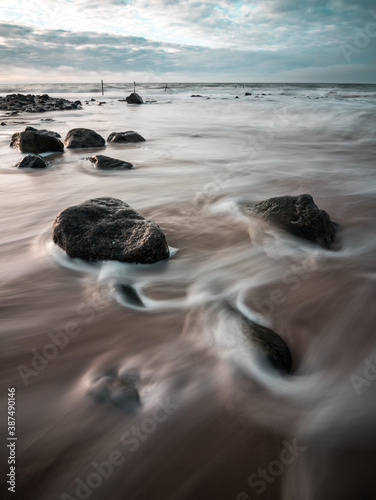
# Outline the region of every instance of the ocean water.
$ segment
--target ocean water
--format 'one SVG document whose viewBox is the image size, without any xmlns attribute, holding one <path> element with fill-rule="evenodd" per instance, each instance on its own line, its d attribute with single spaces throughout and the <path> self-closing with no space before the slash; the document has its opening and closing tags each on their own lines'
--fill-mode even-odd
<svg viewBox="0 0 376 500">
<path fill-rule="evenodd" d="M 2 447 L 0 453 L 2 478 L 9 472 L 6 421 L 7 388 L 16 387 L 16 498 L 30 500 L 70 499 L 253 500 L 370 500 L 376 497 L 374 474 L 376 463 L 376 339 L 375 335 L 376 223 L 376 85 L 218 84 L 176 84 L 137 82 L 137 90 L 148 104 L 131 107 L 122 100 L 134 89 L 132 84 L 105 84 L 103 97 L 99 84 L 0 85 L 0 93 L 45 93 L 83 102 L 83 110 L 0 116 L 0 129 L 1 255 L 0 278 Z M 103 195 L 119 198 L 162 227 L 173 254 L 169 260 L 149 266 L 104 262 L 92 264 L 67 257 L 50 239 L 55 215 L 68 206 Z M 239 213 L 239 201 L 257 202 L 270 197 L 308 193 L 340 226 L 334 249 L 328 251 Z M 59 132 L 63 138 L 72 127 L 92 128 L 106 139 L 112 131 L 136 130 L 147 142 L 133 145 L 106 144 L 105 149 L 66 150 L 61 154 L 45 155 L 51 166 L 44 172 L 19 171 L 13 167 L 24 155 L 8 147 L 12 135 L 29 125 Z M 246 316 L 276 331 L 290 347 L 294 373 L 283 378 L 259 362 L 227 308 L 230 304 Z M 135 164 L 134 170 L 100 173 L 85 158 L 102 153 Z M 142 400 L 139 409 L 130 408 L 123 383 L 132 380 Z M 119 291 L 119 284 L 133 286 L 144 307 Z"/>
</svg>

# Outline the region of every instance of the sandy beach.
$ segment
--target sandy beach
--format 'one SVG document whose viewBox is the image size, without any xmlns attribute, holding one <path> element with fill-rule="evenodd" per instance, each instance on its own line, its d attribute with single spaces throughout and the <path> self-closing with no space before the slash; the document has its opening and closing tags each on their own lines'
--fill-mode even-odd
<svg viewBox="0 0 376 500">
<path fill-rule="evenodd" d="M 255 500 L 346 500 L 375 498 L 376 351 L 374 325 L 376 232 L 375 181 L 376 86 L 293 85 L 269 84 L 176 85 L 167 93 L 159 83 L 138 88 L 147 104 L 130 106 L 124 100 L 130 90 L 109 83 L 103 96 L 90 86 L 14 86 L 14 93 L 44 93 L 83 103 L 81 109 L 0 115 L 1 234 L 0 299 L 1 405 L 5 409 L 9 388 L 15 388 L 17 443 L 17 500 L 85 499 L 98 500 Z M 113 261 L 88 262 L 71 258 L 52 242 L 52 226 L 56 216 L 66 208 L 99 197 L 114 197 L 127 203 L 144 217 L 157 223 L 166 236 L 171 258 L 152 264 L 132 264 Z M 339 226 L 333 249 L 328 250 L 247 215 L 238 208 L 241 202 L 257 203 L 268 198 L 309 193 L 319 208 L 325 210 Z M 9 146 L 12 135 L 28 126 L 57 132 L 63 140 L 71 128 L 90 128 L 106 139 L 112 132 L 137 131 L 146 141 L 134 144 L 106 143 L 103 148 L 65 149 L 63 153 L 42 154 L 49 168 L 34 171 L 14 168 L 25 154 Z M 280 335 L 291 352 L 292 374 L 282 375 L 257 359 L 253 345 L 244 339 L 228 307 Z M 101 171 L 85 158 L 100 154 L 131 163 L 135 168 L 119 171 Z M 140 398 L 136 408 L 129 407 L 123 384 L 133 384 Z M 8 470 L 8 449 L 0 448 L 2 471 Z M 119 285 L 130 286 L 141 302 L 118 290 Z M 10 91 L 0 86 L 1 97 Z"/>
</svg>

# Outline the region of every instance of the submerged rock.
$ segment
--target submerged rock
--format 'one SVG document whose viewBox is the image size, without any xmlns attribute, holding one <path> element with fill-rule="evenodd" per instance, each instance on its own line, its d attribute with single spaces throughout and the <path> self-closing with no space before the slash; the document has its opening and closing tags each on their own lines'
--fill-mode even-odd
<svg viewBox="0 0 376 500">
<path fill-rule="evenodd" d="M 135 167 L 130 163 L 103 155 L 96 155 L 91 157 L 85 158 L 93 163 L 96 168 L 102 170 L 114 170 L 131 169 Z"/>
<path fill-rule="evenodd" d="M 249 215 L 263 219 L 279 227 L 296 236 L 318 244 L 324 248 L 330 248 L 335 238 L 338 225 L 332 221 L 327 213 L 317 207 L 311 195 L 307 194 L 303 194 L 298 196 L 283 196 L 268 199 L 256 204 L 252 204 L 242 203 L 242 209 Z"/>
<path fill-rule="evenodd" d="M 105 260 L 117 260 L 123 262 L 149 264 L 169 258 L 169 250 L 164 233 L 155 222 L 145 219 L 126 203 L 116 198 L 106 197 L 88 200 L 80 204 L 65 209 L 56 217 L 53 227 L 53 241 L 67 253 L 69 257 L 82 259 L 90 261 Z"/>
<path fill-rule="evenodd" d="M 134 92 L 135 93 L 131 93 L 127 98 L 126 96 L 126 102 L 129 104 L 143 104 L 144 102 L 141 96 L 138 94 Z"/>
<path fill-rule="evenodd" d="M 268 328 L 261 326 L 242 316 L 241 320 L 242 330 L 245 335 L 249 338 L 261 355 L 265 356 L 272 366 L 281 372 L 287 374 L 291 372 L 292 367 L 292 363 L 290 351 L 284 340 L 276 333 Z"/>
<path fill-rule="evenodd" d="M 42 157 L 38 155 L 28 155 L 24 157 L 22 161 L 17 163 L 14 167 L 21 168 L 32 168 L 36 169 L 41 168 L 47 168 L 48 165 Z"/>
<path fill-rule="evenodd" d="M 124 284 L 118 283 L 120 284 L 115 285 L 115 290 L 125 302 L 131 306 L 139 307 L 140 308 L 144 308 L 145 306 L 141 299 L 139 295 L 133 286 L 129 284 Z"/>
<path fill-rule="evenodd" d="M 105 139 L 93 130 L 84 128 L 76 128 L 70 130 L 67 134 L 64 140 L 64 143 L 67 148 L 90 148 L 103 147 L 105 144 Z"/>
<path fill-rule="evenodd" d="M 123 143 L 131 143 L 144 142 L 145 140 L 141 135 L 134 131 L 128 131 L 124 132 L 114 132 L 109 135 L 106 142 Z"/>
<path fill-rule="evenodd" d="M 100 377 L 93 381 L 88 391 L 89 396 L 93 398 L 93 400 L 100 404 L 106 403 L 107 401 L 124 410 L 132 411 L 141 405 L 139 393 L 132 380 L 124 379 L 114 374 L 109 374 Z"/>
<path fill-rule="evenodd" d="M 63 143 L 54 135 L 56 133 L 43 130 L 40 131 L 28 126 L 25 131 L 13 134 L 11 139 L 10 146 L 14 148 L 18 148 L 21 152 L 28 153 L 32 153 L 36 154 L 46 152 L 54 152 L 56 151 L 61 152 L 65 149 Z"/>
</svg>

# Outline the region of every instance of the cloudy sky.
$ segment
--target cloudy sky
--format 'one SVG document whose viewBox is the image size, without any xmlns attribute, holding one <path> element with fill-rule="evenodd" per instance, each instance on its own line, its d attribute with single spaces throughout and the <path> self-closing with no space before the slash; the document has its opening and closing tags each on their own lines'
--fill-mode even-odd
<svg viewBox="0 0 376 500">
<path fill-rule="evenodd" d="M 0 82 L 87 81 L 153 81 L 180 82 L 184 81 L 326 82 L 376 83 L 376 0 L 258 0 L 252 1 L 232 0 L 21 0 L 0 0 Z"/>
</svg>

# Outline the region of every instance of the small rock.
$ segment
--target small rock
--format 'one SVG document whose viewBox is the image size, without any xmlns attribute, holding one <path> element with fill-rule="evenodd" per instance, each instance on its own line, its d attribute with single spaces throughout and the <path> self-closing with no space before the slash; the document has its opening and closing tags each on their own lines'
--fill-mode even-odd
<svg viewBox="0 0 376 500">
<path fill-rule="evenodd" d="M 245 96 L 250 96 L 253 94 L 248 92 L 247 92 L 246 91 Z"/>
<path fill-rule="evenodd" d="M 23 160 L 15 165 L 16 168 L 31 168 L 35 169 L 40 168 L 47 168 L 48 165 L 42 157 L 38 155 L 28 155 L 23 158 Z"/>
<path fill-rule="evenodd" d="M 144 264 L 150 264 L 169 258 L 169 250 L 164 233 L 155 222 L 145 219 L 126 203 L 118 199 L 107 197 L 88 200 L 82 203 L 63 210 L 56 218 L 53 225 L 53 242 L 67 252 L 69 257 L 82 259 L 90 261 L 105 260 L 117 260 L 123 262 L 128 262 Z"/>
<path fill-rule="evenodd" d="M 240 341 L 239 348 L 243 350 L 243 344 L 246 349 L 248 345 L 254 348 L 260 357 L 265 359 L 277 370 L 284 374 L 290 373 L 292 368 L 292 362 L 290 350 L 285 342 L 277 333 L 266 327 L 259 325 L 242 314 L 238 309 L 227 303 L 225 308 L 230 317 L 234 318 L 240 328 L 242 335 L 238 340 Z M 234 335 L 234 329 L 231 334 Z"/>
<path fill-rule="evenodd" d="M 70 130 L 65 137 L 64 142 L 67 148 L 88 148 L 103 147 L 105 144 L 105 139 L 97 133 L 90 129 L 80 128 L 76 128 Z"/>
<path fill-rule="evenodd" d="M 329 249 L 335 238 L 338 224 L 332 221 L 327 213 L 317 207 L 311 195 L 307 194 L 303 194 L 298 196 L 284 196 L 268 199 L 256 204 L 252 204 L 242 203 L 242 209 L 249 215 L 261 218 L 279 227 L 296 236 L 316 243 L 324 248 Z"/>
<path fill-rule="evenodd" d="M 199 98 L 203 96 L 201 95 L 191 95 L 191 97 L 195 98 Z"/>
<path fill-rule="evenodd" d="M 2 122 L 1 123 L 0 125 L 2 126 L 6 126 L 6 123 Z"/>
<path fill-rule="evenodd" d="M 239 96 L 236 96 L 235 99 L 239 99 Z"/>
<path fill-rule="evenodd" d="M 116 292 L 131 306 L 135 306 L 140 308 L 144 308 L 145 306 L 140 297 L 133 286 L 129 284 L 117 284 L 115 287 Z"/>
<path fill-rule="evenodd" d="M 109 374 L 98 378 L 92 382 L 88 392 L 89 396 L 93 398 L 97 403 L 102 404 L 108 402 L 124 410 L 133 410 L 140 406 L 140 398 L 138 390 L 132 382 L 123 381 L 116 375 Z"/>
<path fill-rule="evenodd" d="M 126 102 L 129 104 L 143 104 L 144 102 L 142 98 L 139 94 L 135 93 L 133 93 L 126 97 Z"/>
<path fill-rule="evenodd" d="M 135 167 L 130 163 L 117 159 L 102 155 L 96 155 L 91 157 L 85 158 L 93 163 L 96 168 L 102 170 L 116 170 L 131 169 Z"/>
<path fill-rule="evenodd" d="M 242 331 L 254 344 L 263 356 L 266 356 L 266 358 L 273 367 L 285 374 L 291 373 L 292 363 L 290 351 L 284 340 L 276 333 L 268 328 L 261 326 L 242 316 L 241 323 L 242 321 Z"/>
<path fill-rule="evenodd" d="M 131 143 L 144 142 L 145 140 L 141 135 L 134 131 L 128 131 L 124 132 L 114 132 L 109 135 L 106 142 L 123 143 Z"/>
</svg>

